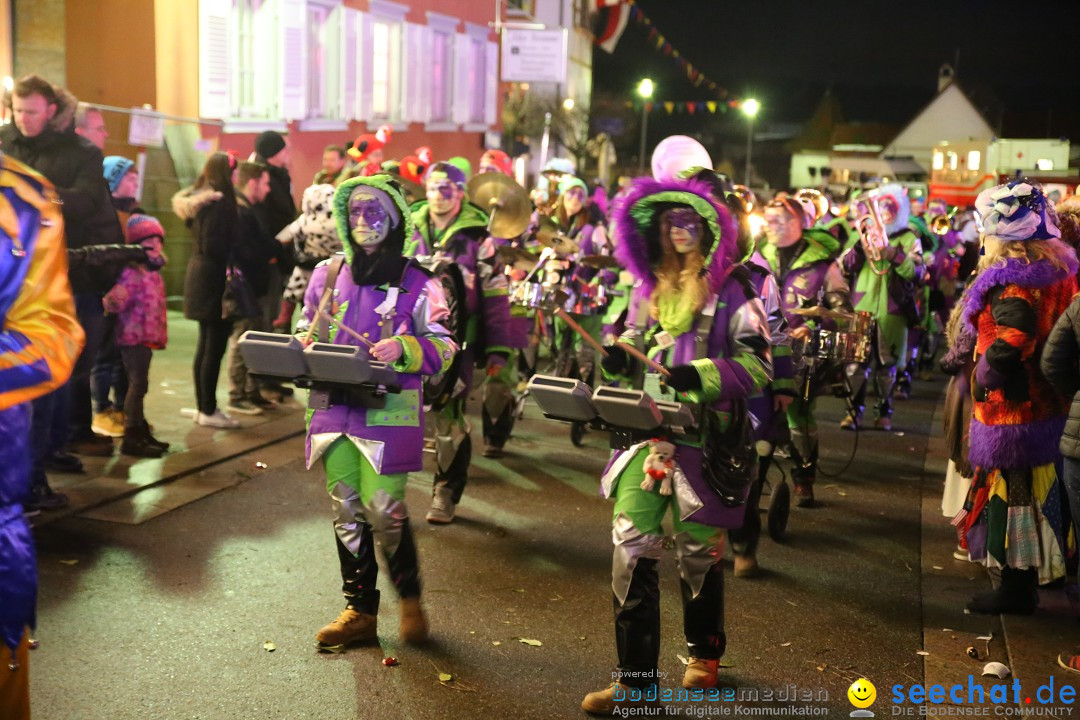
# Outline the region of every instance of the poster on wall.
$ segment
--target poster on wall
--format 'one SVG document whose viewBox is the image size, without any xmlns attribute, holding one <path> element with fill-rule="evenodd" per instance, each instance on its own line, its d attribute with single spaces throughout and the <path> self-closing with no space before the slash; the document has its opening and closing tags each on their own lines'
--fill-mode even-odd
<svg viewBox="0 0 1080 720">
<path fill-rule="evenodd" d="M 160 148 L 164 146 L 164 134 L 165 120 L 163 115 L 152 110 L 141 108 L 134 108 L 131 113 L 129 123 L 129 136 L 128 141 L 129 145 Z"/>
</svg>

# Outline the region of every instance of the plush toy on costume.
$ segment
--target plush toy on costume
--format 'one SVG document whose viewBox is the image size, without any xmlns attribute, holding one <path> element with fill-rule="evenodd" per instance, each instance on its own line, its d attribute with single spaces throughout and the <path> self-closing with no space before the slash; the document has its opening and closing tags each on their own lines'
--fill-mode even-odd
<svg viewBox="0 0 1080 720">
<path fill-rule="evenodd" d="M 645 478 L 641 483 L 641 489 L 651 493 L 659 480 L 660 484 L 659 494 L 664 495 L 672 495 L 672 478 L 674 474 L 675 464 L 674 457 L 676 446 L 670 442 L 654 439 L 651 442 L 649 452 L 644 460 L 643 467 Z"/>
</svg>

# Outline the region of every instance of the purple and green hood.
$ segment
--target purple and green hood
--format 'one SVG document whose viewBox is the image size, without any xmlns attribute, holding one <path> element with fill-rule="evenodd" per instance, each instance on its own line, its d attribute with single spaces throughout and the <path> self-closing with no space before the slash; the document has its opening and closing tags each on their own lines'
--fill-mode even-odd
<svg viewBox="0 0 1080 720">
<path fill-rule="evenodd" d="M 705 270 L 711 292 L 718 292 L 723 281 L 723 270 L 736 259 L 737 225 L 727 208 L 713 201 L 708 183 L 689 179 L 673 179 L 658 181 L 651 178 L 638 178 L 632 184 L 629 191 L 617 204 L 612 218 L 616 248 L 615 255 L 625 269 L 641 282 L 645 291 L 650 292 L 656 283 L 654 268 L 660 263 L 662 250 L 659 240 L 659 215 L 671 206 L 688 206 L 704 219 L 705 229 L 703 244 L 706 251 Z"/>
</svg>

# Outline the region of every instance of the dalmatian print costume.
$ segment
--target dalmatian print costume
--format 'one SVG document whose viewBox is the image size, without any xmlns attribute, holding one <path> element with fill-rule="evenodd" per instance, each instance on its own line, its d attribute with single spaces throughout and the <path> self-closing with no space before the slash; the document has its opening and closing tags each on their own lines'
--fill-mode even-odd
<svg viewBox="0 0 1080 720">
<path fill-rule="evenodd" d="M 301 304 L 313 270 L 317 264 L 341 251 L 342 247 L 333 217 L 332 200 L 335 190 L 334 186 L 327 184 L 309 186 L 304 192 L 301 205 L 302 214 L 275 237 L 280 243 L 292 245 L 295 252 L 296 264 L 281 298 L 286 302 Z"/>
</svg>

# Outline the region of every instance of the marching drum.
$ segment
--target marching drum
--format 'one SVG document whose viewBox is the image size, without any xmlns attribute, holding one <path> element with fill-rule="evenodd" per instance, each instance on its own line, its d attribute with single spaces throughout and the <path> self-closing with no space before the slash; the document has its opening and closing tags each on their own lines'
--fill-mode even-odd
<svg viewBox="0 0 1080 720">
<path fill-rule="evenodd" d="M 545 283 L 520 281 L 514 281 L 511 283 L 510 302 L 515 305 L 531 308 L 538 308 L 548 304 L 549 294 Z"/>
<path fill-rule="evenodd" d="M 570 296 L 563 308 L 571 314 L 587 316 L 594 316 L 605 313 L 608 302 L 606 295 L 606 290 L 603 285 L 597 285 L 574 283 L 569 292 Z"/>
</svg>

